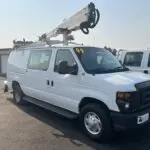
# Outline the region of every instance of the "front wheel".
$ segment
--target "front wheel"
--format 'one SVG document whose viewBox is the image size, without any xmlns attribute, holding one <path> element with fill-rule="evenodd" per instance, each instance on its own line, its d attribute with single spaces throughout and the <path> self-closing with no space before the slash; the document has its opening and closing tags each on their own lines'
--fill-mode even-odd
<svg viewBox="0 0 150 150">
<path fill-rule="evenodd" d="M 109 139 L 112 135 L 113 128 L 112 125 L 110 117 L 107 111 L 102 107 L 98 104 L 89 104 L 85 106 L 84 106 L 81 111 L 80 117 L 81 123 L 87 135 L 92 139 L 98 141 L 105 141 Z"/>
</svg>

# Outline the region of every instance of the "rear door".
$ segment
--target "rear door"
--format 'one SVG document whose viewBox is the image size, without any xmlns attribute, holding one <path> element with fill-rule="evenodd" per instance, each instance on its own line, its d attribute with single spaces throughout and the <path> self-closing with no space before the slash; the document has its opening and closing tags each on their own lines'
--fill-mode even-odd
<svg viewBox="0 0 150 150">
<path fill-rule="evenodd" d="M 49 87 L 49 65 L 52 52 L 50 49 L 45 49 L 40 50 L 32 50 L 29 57 L 26 73 L 24 81 L 25 87 L 26 92 L 28 96 L 42 100 L 47 101 L 47 94 L 49 94 L 45 92 L 45 89 Z"/>
</svg>

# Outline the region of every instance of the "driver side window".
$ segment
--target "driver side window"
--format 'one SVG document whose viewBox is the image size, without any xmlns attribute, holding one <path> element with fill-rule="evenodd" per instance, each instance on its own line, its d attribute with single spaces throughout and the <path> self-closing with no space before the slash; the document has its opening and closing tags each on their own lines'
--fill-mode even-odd
<svg viewBox="0 0 150 150">
<path fill-rule="evenodd" d="M 75 63 L 76 65 L 76 62 L 74 58 L 74 57 L 70 51 L 71 50 L 65 49 L 60 49 L 62 50 L 58 50 L 56 56 L 54 68 L 54 72 L 58 72 L 58 64 L 62 61 L 67 61 L 68 63 L 68 67 L 72 67 Z"/>
</svg>

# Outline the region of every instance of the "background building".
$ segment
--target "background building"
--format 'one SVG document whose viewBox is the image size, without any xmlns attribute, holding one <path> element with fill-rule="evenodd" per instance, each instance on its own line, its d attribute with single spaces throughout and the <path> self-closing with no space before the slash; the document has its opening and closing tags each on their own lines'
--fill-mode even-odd
<svg viewBox="0 0 150 150">
<path fill-rule="evenodd" d="M 0 75 L 5 76 L 6 75 L 7 67 L 7 63 L 8 57 L 11 51 L 11 48 L 2 48 L 4 49 L 0 49 Z"/>
</svg>

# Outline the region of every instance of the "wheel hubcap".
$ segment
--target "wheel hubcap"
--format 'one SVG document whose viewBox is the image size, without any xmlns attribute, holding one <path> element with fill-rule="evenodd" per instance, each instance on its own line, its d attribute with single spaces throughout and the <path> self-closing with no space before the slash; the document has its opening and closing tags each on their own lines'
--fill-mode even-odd
<svg viewBox="0 0 150 150">
<path fill-rule="evenodd" d="M 87 114 L 86 112 L 84 119 L 84 123 L 86 128 L 91 134 L 96 135 L 100 133 L 102 129 L 102 125 L 101 121 L 99 117 L 96 113 L 92 112 L 88 112 Z"/>
</svg>

